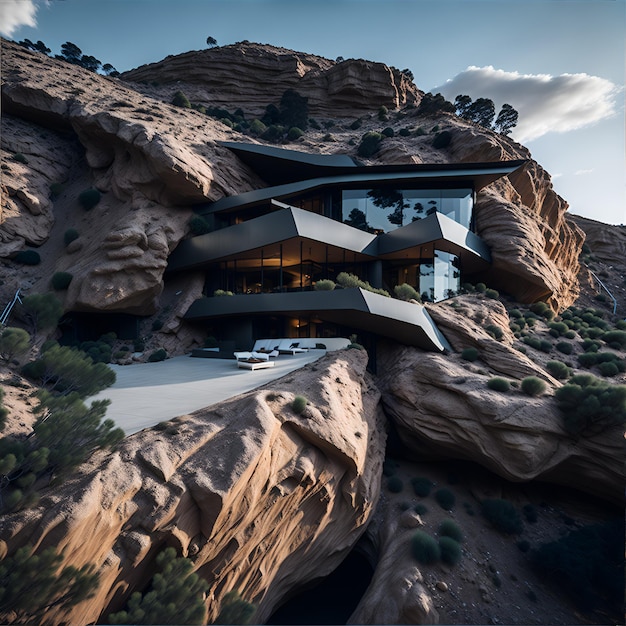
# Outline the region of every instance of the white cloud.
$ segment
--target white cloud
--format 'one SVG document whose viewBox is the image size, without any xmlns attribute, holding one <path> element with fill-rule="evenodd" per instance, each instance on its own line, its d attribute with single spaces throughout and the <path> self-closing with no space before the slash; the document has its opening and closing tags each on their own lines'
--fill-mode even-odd
<svg viewBox="0 0 626 626">
<path fill-rule="evenodd" d="M 616 114 L 616 96 L 622 89 L 607 79 L 582 73 L 555 76 L 540 74 L 523 74 L 496 69 L 492 66 L 480 67 L 471 66 L 439 87 L 432 89 L 433 93 L 440 92 L 452 102 L 458 94 L 466 94 L 474 99 L 485 97 L 493 100 L 498 112 L 503 103 L 508 103 L 519 112 L 518 125 L 513 129 L 512 136 L 515 140 L 524 143 L 551 132 L 568 132 L 594 123 Z"/>
<path fill-rule="evenodd" d="M 8 37 L 12 37 L 14 32 L 21 26 L 37 27 L 35 16 L 38 8 L 33 0 L 0 0 L 0 34 L 4 35 Z"/>
<path fill-rule="evenodd" d="M 593 167 L 592 169 L 579 169 L 573 174 L 577 176 L 589 174 L 593 172 L 594 171 Z"/>
</svg>

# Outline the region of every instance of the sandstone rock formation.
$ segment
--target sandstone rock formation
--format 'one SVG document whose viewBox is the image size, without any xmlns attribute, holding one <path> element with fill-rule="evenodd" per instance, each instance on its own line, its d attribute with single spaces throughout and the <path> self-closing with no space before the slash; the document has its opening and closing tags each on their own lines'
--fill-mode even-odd
<svg viewBox="0 0 626 626">
<path fill-rule="evenodd" d="M 283 91 L 293 89 L 308 99 L 311 114 L 315 116 L 332 117 L 363 114 L 384 106 L 393 109 L 410 104 L 417 104 L 421 98 L 420 93 L 409 79 L 395 68 L 362 59 L 348 59 L 339 63 L 317 56 L 257 43 L 242 42 L 236 44 L 167 57 L 161 61 L 143 66 L 122 74 L 122 79 L 133 82 L 151 83 L 160 89 L 162 85 L 172 85 L 171 93 L 181 88 L 193 102 L 224 108 L 232 112 L 238 107 L 251 116 L 261 116 L 268 104 L 278 105 Z"/>
<path fill-rule="evenodd" d="M 152 573 L 155 555 L 168 544 L 193 560 L 195 570 L 210 583 L 207 601 L 209 620 L 216 617 L 221 599 L 229 590 L 240 590 L 259 607 L 254 620 L 261 624 L 291 590 L 335 568 L 361 535 L 378 499 L 385 435 L 379 404 L 379 394 L 365 370 L 367 355 L 361 350 L 346 350 L 328 355 L 297 374 L 273 382 L 270 387 L 257 390 L 127 438 L 114 453 L 98 454 L 62 486 L 46 495 L 35 509 L 3 517 L 0 523 L 1 553 L 13 552 L 17 546 L 32 542 L 39 548 L 53 545 L 64 552 L 66 564 L 95 563 L 101 582 L 95 597 L 80 604 L 71 614 L 70 623 L 89 623 L 119 609 L 132 590 L 143 589 Z M 290 406 L 295 394 L 305 395 L 310 403 L 302 414 L 296 415 Z"/>
<path fill-rule="evenodd" d="M 557 406 L 550 394 L 533 399 L 514 389 L 508 393 L 492 391 L 485 385 L 491 376 L 500 375 L 516 380 L 532 374 L 544 378 L 553 388 L 559 384 L 525 356 L 506 344 L 495 340 L 470 320 L 472 316 L 445 305 L 428 308 L 439 327 L 456 350 L 471 346 L 479 348 L 480 365 L 470 364 L 460 358 L 422 352 L 414 348 L 391 346 L 379 356 L 379 383 L 385 414 L 393 421 L 404 444 L 423 458 L 444 457 L 473 460 L 510 481 L 527 481 L 538 479 L 572 486 L 619 503 L 622 497 L 622 439 L 618 426 L 599 434 L 575 440 L 563 431 Z M 472 307 L 471 298 L 464 298 L 464 308 Z"/>
</svg>

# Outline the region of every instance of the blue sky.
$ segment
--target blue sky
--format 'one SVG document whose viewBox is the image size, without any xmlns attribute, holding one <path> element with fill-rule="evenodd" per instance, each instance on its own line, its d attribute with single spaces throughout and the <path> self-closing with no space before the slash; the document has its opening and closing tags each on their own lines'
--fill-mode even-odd
<svg viewBox="0 0 626 626">
<path fill-rule="evenodd" d="M 520 122 L 513 134 L 552 175 L 555 189 L 569 202 L 571 212 L 612 224 L 626 223 L 626 198 L 624 138 L 624 100 L 626 0 L 63 0 L 61 0 L 0 0 L 0 30 L 11 39 L 42 39 L 56 54 L 64 41 L 72 41 L 84 51 L 122 71 L 189 50 L 205 48 L 206 36 L 213 36 L 221 46 L 246 39 L 328 57 L 365 58 L 412 70 L 419 89 L 441 91 L 451 100 L 459 93 L 492 98 L 498 107 L 506 101 L 520 111 Z"/>
</svg>

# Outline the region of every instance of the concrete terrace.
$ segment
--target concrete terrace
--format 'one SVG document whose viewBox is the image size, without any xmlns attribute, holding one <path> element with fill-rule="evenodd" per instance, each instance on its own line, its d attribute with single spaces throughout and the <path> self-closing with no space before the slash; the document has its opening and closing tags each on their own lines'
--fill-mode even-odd
<svg viewBox="0 0 626 626">
<path fill-rule="evenodd" d="M 129 435 L 180 415 L 187 414 L 259 387 L 322 357 L 327 352 L 323 350 L 312 350 L 306 353 L 291 355 L 282 355 L 275 359 L 274 367 L 261 370 L 251 371 L 238 368 L 235 360 L 195 358 L 187 356 L 174 357 L 161 362 L 137 364 L 124 366 L 110 365 L 117 377 L 115 385 L 92 397 L 88 401 L 107 399 L 112 400 L 105 417 L 111 419 Z"/>
</svg>

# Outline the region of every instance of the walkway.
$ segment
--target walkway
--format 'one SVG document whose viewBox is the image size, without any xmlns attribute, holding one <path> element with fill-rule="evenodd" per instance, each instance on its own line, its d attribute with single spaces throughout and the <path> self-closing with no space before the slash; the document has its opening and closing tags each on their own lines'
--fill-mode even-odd
<svg viewBox="0 0 626 626">
<path fill-rule="evenodd" d="M 187 356 L 174 357 L 161 362 L 129 365 L 110 365 L 117 375 L 116 384 L 88 400 L 111 399 L 106 418 L 112 419 L 128 435 L 166 420 L 195 411 L 256 388 L 318 359 L 325 354 L 325 350 L 314 350 L 295 355 L 282 355 L 275 359 L 275 367 L 252 371 L 237 368 L 235 360 L 195 358 Z"/>
</svg>

